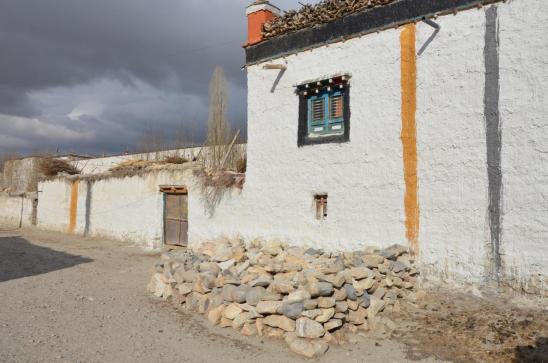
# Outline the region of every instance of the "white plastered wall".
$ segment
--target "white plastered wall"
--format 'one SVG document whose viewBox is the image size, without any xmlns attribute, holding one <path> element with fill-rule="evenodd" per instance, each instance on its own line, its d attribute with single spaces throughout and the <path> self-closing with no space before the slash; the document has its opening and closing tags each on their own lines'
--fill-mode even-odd
<svg viewBox="0 0 548 363">
<path fill-rule="evenodd" d="M 70 201 L 71 193 L 71 181 L 63 179 L 56 179 L 39 182 L 38 187 L 37 227 L 44 229 L 61 232 L 67 232 L 69 224 Z"/>
<path fill-rule="evenodd" d="M 0 193 L 0 225 L 12 227 L 25 226 L 31 226 L 32 224 L 33 203 L 32 198 L 22 195 L 18 196 L 10 195 L 7 193 Z"/>
<path fill-rule="evenodd" d="M 419 159 L 419 186 L 421 217 L 420 232 L 421 260 L 427 272 L 444 278 L 478 283 L 488 279 L 488 247 L 490 239 L 488 215 L 488 188 L 484 107 L 485 67 L 484 57 L 486 8 L 482 8 L 436 19 L 442 29 L 418 60 L 417 93 L 418 101 L 417 116 Z M 542 0 L 529 1 L 515 0 L 497 4 L 498 15 L 500 84 L 499 108 L 502 139 L 501 144 L 502 190 L 502 233 L 500 245 L 502 264 L 502 280 L 511 286 L 535 293 L 546 289 L 548 249 L 548 150 L 545 146 L 548 135 L 548 67 L 546 62 L 548 58 L 547 19 L 548 4 Z M 417 28 L 417 50 L 434 31 L 427 25 L 420 22 Z"/>
<path fill-rule="evenodd" d="M 398 29 L 382 32 L 292 55 L 275 63 L 287 63 L 287 69 L 272 93 L 271 90 L 278 75 L 278 70 L 264 70 L 262 64 L 248 67 L 248 168 L 241 207 L 251 211 L 243 212 L 251 217 L 242 230 L 243 234 L 267 239 L 280 238 L 296 244 L 307 244 L 332 250 L 350 249 L 369 244 L 384 246 L 393 243 L 405 243 L 403 201 L 403 185 L 400 103 L 400 50 Z M 295 85 L 313 79 L 326 78 L 341 73 L 350 73 L 350 107 L 351 111 L 350 142 L 297 147 L 298 97 L 295 93 Z M 328 218 L 322 222 L 315 219 L 314 198 L 315 193 L 328 193 Z"/>
<path fill-rule="evenodd" d="M 159 184 L 174 184 L 177 180 L 167 180 L 165 173 L 148 173 L 150 174 L 121 178 L 109 178 L 91 182 L 91 206 L 89 214 L 89 235 L 106 237 L 133 242 L 148 248 L 156 248 L 162 246 L 163 208 L 162 195 L 159 190 Z M 85 221 L 81 228 L 85 228 Z"/>
<path fill-rule="evenodd" d="M 545 290 L 548 282 L 547 262 L 548 258 L 548 36 L 548 3 L 544 0 L 512 0 L 508 4 L 499 6 L 498 12 L 500 37 L 500 106 L 502 133 L 503 218 L 502 227 L 503 266 L 507 276 L 514 284 L 523 286 L 529 291 L 534 292 L 543 286 Z"/>
<path fill-rule="evenodd" d="M 420 228 L 419 236 L 420 258 L 424 268 L 429 272 L 444 278 L 456 278 L 479 282 L 483 274 L 486 256 L 485 247 L 489 239 L 487 219 L 487 173 L 484 110 L 484 91 L 485 75 L 484 56 L 485 10 L 474 10 L 459 13 L 455 16 L 443 16 L 435 20 L 442 28 L 422 54 L 417 56 L 417 110 L 416 114 L 419 163 L 418 175 L 419 185 Z M 416 45 L 418 51 L 435 30 L 425 23 L 418 23 Z"/>
<path fill-rule="evenodd" d="M 38 226 L 43 229 L 67 232 L 70 219 L 71 185 L 74 181 L 78 180 L 75 234 L 96 237 L 102 237 L 126 241 L 147 248 L 160 248 L 163 243 L 163 195 L 160 191 L 160 185 L 169 185 L 186 186 L 189 191 L 189 218 L 196 221 L 196 227 L 191 224 L 190 228 L 207 229 L 210 222 L 205 214 L 205 209 L 198 184 L 193 176 L 191 168 L 177 170 L 161 170 L 138 175 L 123 177 L 73 178 L 60 178 L 39 183 L 39 187 L 41 191 L 38 210 Z"/>
</svg>

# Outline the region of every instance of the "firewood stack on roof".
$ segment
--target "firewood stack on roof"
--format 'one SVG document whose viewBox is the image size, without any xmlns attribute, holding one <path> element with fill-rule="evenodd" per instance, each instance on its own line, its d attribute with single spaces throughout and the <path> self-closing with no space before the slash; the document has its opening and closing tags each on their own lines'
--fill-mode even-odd
<svg viewBox="0 0 548 363">
<path fill-rule="evenodd" d="M 291 32 L 321 24 L 326 23 L 363 10 L 386 5 L 397 0 L 324 0 L 315 5 L 303 5 L 302 9 L 286 11 L 283 16 L 277 17 L 264 25 L 264 29 L 263 34 L 265 39 L 274 37 Z"/>
</svg>

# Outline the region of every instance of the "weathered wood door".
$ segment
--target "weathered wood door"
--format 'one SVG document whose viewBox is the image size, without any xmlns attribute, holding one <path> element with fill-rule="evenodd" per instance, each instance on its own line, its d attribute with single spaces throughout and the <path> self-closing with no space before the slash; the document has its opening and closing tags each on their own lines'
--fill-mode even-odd
<svg viewBox="0 0 548 363">
<path fill-rule="evenodd" d="M 164 238 L 165 244 L 172 245 L 186 246 L 188 241 L 188 194 L 184 193 L 165 193 L 164 231 Z"/>
</svg>

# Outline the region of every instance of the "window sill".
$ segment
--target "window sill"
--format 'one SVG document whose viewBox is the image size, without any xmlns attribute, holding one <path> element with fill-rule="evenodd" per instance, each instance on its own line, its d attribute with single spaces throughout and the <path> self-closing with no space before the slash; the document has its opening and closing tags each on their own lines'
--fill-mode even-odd
<svg viewBox="0 0 548 363">
<path fill-rule="evenodd" d="M 337 135 L 321 136 L 310 137 L 308 136 L 298 140 L 298 146 L 300 147 L 308 145 L 322 144 L 333 143 L 344 143 L 350 141 L 348 135 L 344 134 Z"/>
</svg>

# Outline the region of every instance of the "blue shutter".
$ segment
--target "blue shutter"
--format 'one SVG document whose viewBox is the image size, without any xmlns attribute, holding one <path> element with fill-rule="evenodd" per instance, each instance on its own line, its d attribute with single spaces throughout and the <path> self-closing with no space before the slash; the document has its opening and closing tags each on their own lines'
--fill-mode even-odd
<svg viewBox="0 0 548 363">
<path fill-rule="evenodd" d="M 328 118 L 328 94 L 320 94 L 310 97 L 308 100 L 308 130 L 309 134 L 322 134 L 325 130 Z"/>
<path fill-rule="evenodd" d="M 314 136 L 318 136 L 344 133 L 344 109 L 348 105 L 344 105 L 343 92 L 341 91 L 330 92 L 325 92 L 309 97 L 307 105 L 308 107 L 308 135 Z M 341 107 L 340 112 L 335 112 L 334 107 Z"/>
</svg>

